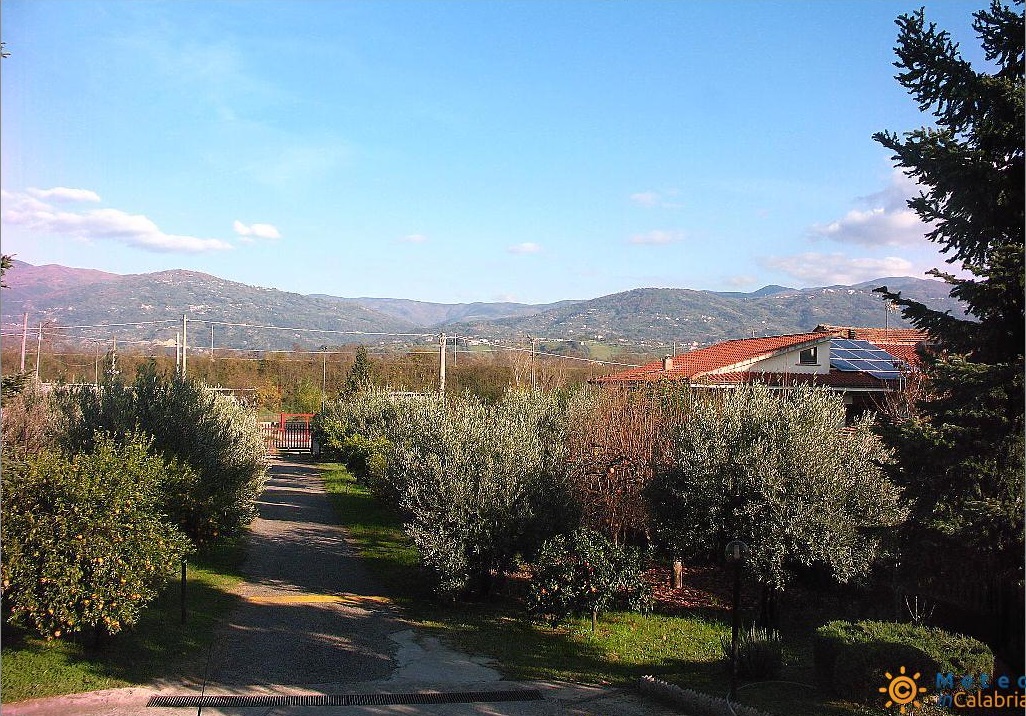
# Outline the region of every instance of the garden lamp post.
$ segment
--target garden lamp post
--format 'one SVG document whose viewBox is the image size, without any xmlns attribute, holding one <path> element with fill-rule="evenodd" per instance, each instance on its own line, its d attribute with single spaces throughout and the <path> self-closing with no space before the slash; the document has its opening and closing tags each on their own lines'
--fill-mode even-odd
<svg viewBox="0 0 1026 716">
<path fill-rule="evenodd" d="M 741 567 L 748 554 L 749 549 L 747 544 L 740 540 L 733 540 L 726 545 L 725 552 L 726 561 L 733 567 L 732 622 L 730 690 L 729 697 L 730 701 L 736 701 L 738 668 L 737 667 L 738 643 L 740 616 L 739 611 L 741 576 Z"/>
</svg>

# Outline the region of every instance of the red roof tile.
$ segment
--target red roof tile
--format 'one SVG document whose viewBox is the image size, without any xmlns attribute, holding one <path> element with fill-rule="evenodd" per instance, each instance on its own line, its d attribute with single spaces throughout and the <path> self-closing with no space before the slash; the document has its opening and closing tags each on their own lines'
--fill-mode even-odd
<svg viewBox="0 0 1026 716">
<path fill-rule="evenodd" d="M 885 350 L 893 356 L 903 361 L 911 367 L 916 369 L 921 366 L 922 360 L 917 352 L 917 346 L 914 344 L 897 344 L 875 343 Z"/>
<path fill-rule="evenodd" d="M 868 341 L 877 345 L 913 367 L 918 367 L 921 363 L 915 348 L 929 338 L 925 332 L 912 329 L 888 329 L 819 325 L 814 332 L 781 336 L 731 340 L 675 356 L 671 370 L 664 371 L 662 360 L 595 379 L 599 383 L 621 383 L 652 382 L 662 380 L 687 381 L 704 385 L 735 384 L 757 380 L 779 384 L 810 383 L 838 387 L 884 389 L 889 384 L 866 373 L 832 370 L 826 374 L 808 374 L 794 373 L 780 374 L 758 373 L 745 370 L 747 366 L 778 353 L 840 337 Z"/>
<path fill-rule="evenodd" d="M 731 340 L 678 355 L 673 357 L 673 367 L 668 371 L 664 371 L 662 361 L 656 361 L 642 366 L 599 378 L 595 382 L 630 382 L 666 379 L 673 380 L 691 379 L 698 375 L 761 359 L 802 344 L 821 342 L 830 338 L 822 333 L 808 333 L 782 336 Z"/>
</svg>

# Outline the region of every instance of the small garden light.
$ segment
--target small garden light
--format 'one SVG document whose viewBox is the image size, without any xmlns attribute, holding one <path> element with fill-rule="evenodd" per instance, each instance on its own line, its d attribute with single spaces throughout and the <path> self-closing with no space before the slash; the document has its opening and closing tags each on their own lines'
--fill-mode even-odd
<svg viewBox="0 0 1026 716">
<path fill-rule="evenodd" d="M 741 567 L 749 552 L 748 544 L 740 540 L 733 540 L 726 545 L 725 552 L 726 561 L 733 566 L 734 573 L 732 607 L 731 672 L 729 701 L 736 701 L 737 687 L 737 656 L 738 650 L 740 587 Z"/>
</svg>

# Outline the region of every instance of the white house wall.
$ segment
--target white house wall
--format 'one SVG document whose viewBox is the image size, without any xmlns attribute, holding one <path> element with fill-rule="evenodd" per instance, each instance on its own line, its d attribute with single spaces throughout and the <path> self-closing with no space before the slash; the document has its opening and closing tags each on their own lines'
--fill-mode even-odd
<svg viewBox="0 0 1026 716">
<path fill-rule="evenodd" d="M 811 374 L 824 374 L 829 373 L 830 365 L 830 350 L 829 341 L 818 345 L 817 365 L 801 365 L 799 362 L 800 350 L 792 351 L 757 362 L 748 371 L 755 373 L 767 372 L 774 373 Z"/>
<path fill-rule="evenodd" d="M 830 338 L 826 337 L 819 341 L 799 344 L 775 355 L 759 360 L 750 359 L 741 361 L 706 372 L 705 375 L 713 375 L 740 372 L 760 373 L 821 374 L 827 374 L 830 370 Z M 818 348 L 817 365 L 799 365 L 801 351 L 812 347 Z"/>
</svg>

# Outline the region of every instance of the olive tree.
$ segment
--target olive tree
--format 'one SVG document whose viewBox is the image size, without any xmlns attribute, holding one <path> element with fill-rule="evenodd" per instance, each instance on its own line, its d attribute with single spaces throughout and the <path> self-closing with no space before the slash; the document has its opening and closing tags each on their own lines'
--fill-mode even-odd
<svg viewBox="0 0 1026 716">
<path fill-rule="evenodd" d="M 152 439 L 152 450 L 183 468 L 172 473 L 172 481 L 163 487 L 163 509 L 198 544 L 241 531 L 255 516 L 255 501 L 264 484 L 266 465 L 263 442 L 254 414 L 229 396 L 218 394 L 192 379 L 162 376 L 151 366 L 140 371 L 133 385 L 129 386 L 110 379 L 99 387 L 77 386 L 58 394 L 55 399 L 66 425 L 61 441 L 65 450 L 72 453 L 91 451 L 98 435 L 110 435 L 124 443 L 138 431 Z"/>
<path fill-rule="evenodd" d="M 486 594 L 490 590 L 492 573 L 510 568 L 518 555 L 531 555 L 546 538 L 576 521 L 566 485 L 563 451 L 566 412 L 557 398 L 536 393 L 510 393 L 493 406 L 471 396 L 421 399 L 394 413 L 384 433 L 389 445 L 383 479 L 407 519 L 406 528 L 428 566 L 436 576 L 439 592 L 452 596 L 470 592 Z"/>
<path fill-rule="evenodd" d="M 707 560 L 717 560 L 725 543 L 738 538 L 750 545 L 751 570 L 768 595 L 787 586 L 795 566 L 822 567 L 841 583 L 866 574 L 879 550 L 879 530 L 899 523 L 906 514 L 895 487 L 883 476 L 881 464 L 888 456 L 871 429 L 871 416 L 845 427 L 843 399 L 820 389 L 799 386 L 781 392 L 754 384 L 711 395 L 693 394 L 687 415 L 672 429 L 667 465 L 655 475 L 646 495 L 660 544 L 676 555 Z"/>
</svg>

